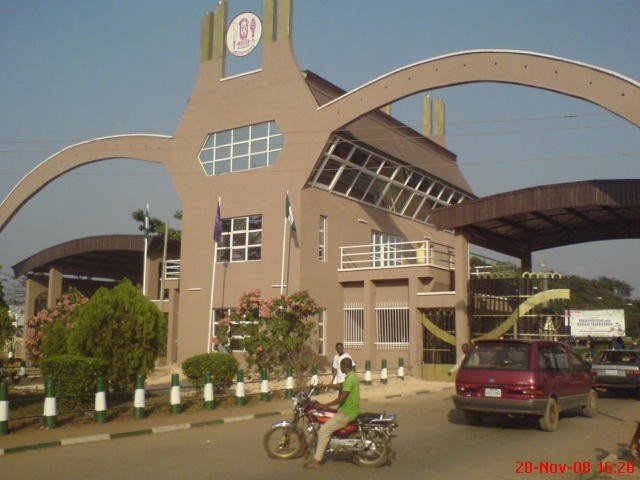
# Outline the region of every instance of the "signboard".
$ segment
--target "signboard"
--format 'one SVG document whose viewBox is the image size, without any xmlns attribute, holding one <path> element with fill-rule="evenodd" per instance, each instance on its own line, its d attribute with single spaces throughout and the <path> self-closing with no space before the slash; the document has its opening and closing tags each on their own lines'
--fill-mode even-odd
<svg viewBox="0 0 640 480">
<path fill-rule="evenodd" d="M 571 330 L 571 335 L 578 337 L 584 337 L 588 336 L 595 337 L 625 337 L 625 321 L 624 310 L 620 309 L 608 309 L 606 310 L 567 310 L 566 314 Z"/>
<path fill-rule="evenodd" d="M 227 48 L 232 55 L 239 57 L 246 56 L 256 47 L 260 40 L 262 31 L 261 21 L 257 15 L 249 12 L 245 12 L 238 15 L 232 20 L 228 27 L 227 31 L 226 40 Z"/>
</svg>

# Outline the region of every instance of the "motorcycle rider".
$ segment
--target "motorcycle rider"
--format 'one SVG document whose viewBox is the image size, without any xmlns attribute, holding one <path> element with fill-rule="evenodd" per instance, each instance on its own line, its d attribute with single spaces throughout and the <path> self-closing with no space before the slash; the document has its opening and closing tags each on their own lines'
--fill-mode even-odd
<svg viewBox="0 0 640 480">
<path fill-rule="evenodd" d="M 349 358 L 343 358 L 340 363 L 340 370 L 346 374 L 344 382 L 337 398 L 324 405 L 320 405 L 320 408 L 328 408 L 334 405 L 338 405 L 338 409 L 335 415 L 330 420 L 323 424 L 318 433 L 318 437 L 316 451 L 313 459 L 303 465 L 306 468 L 320 468 L 322 465 L 322 460 L 328 443 L 333 432 L 341 429 L 357 418 L 360 413 L 360 407 L 359 380 L 357 375 L 353 369 L 353 361 Z"/>
</svg>

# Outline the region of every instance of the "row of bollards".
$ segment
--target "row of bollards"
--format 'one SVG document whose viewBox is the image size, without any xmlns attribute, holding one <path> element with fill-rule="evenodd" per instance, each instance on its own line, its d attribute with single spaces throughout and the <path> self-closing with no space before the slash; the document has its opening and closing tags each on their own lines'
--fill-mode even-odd
<svg viewBox="0 0 640 480">
<path fill-rule="evenodd" d="M 48 378 L 45 382 L 45 396 L 43 416 L 43 424 L 45 428 L 55 428 L 57 420 L 57 412 L 54 382 Z M 137 420 L 146 417 L 145 387 L 145 375 L 137 375 L 136 380 L 133 404 L 133 415 Z M 99 377 L 96 382 L 95 405 L 95 420 L 98 424 L 107 422 L 107 404 L 104 378 Z M 8 384 L 0 381 L 0 436 L 9 433 L 9 415 Z M 173 373 L 171 379 L 170 402 L 171 413 L 178 414 L 182 412 L 181 395 L 179 380 L 179 374 Z M 215 394 L 211 373 L 205 373 L 203 380 L 204 408 L 209 410 L 215 408 Z M 238 370 L 235 392 L 235 403 L 241 406 L 247 404 L 244 381 L 244 374 L 242 370 Z M 269 402 L 271 398 L 267 370 L 263 368 L 259 370 L 261 375 L 260 394 L 260 401 Z M 293 374 L 293 368 L 289 366 L 286 373 L 284 397 L 292 399 L 295 385 Z M 365 384 L 372 385 L 371 361 L 366 360 L 364 374 Z M 384 384 L 388 383 L 387 361 L 382 359 L 380 375 L 380 382 Z M 319 385 L 317 365 L 313 364 L 312 369 L 311 385 Z M 398 363 L 398 378 L 404 381 L 404 363 L 401 357 Z"/>
</svg>

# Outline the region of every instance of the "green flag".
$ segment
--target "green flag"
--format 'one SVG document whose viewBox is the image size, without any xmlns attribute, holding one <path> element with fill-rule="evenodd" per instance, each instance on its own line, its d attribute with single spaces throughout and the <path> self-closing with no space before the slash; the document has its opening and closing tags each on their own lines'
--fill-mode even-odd
<svg viewBox="0 0 640 480">
<path fill-rule="evenodd" d="M 291 225 L 291 229 L 293 232 L 297 232 L 295 221 L 295 220 L 290 202 L 287 191 L 286 197 L 285 214 L 285 218 L 288 219 Z"/>
</svg>

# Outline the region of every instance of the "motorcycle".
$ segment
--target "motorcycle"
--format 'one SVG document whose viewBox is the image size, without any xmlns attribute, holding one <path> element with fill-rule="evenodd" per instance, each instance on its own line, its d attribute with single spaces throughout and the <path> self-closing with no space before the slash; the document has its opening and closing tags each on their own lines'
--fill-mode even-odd
<svg viewBox="0 0 640 480">
<path fill-rule="evenodd" d="M 264 448 L 270 457 L 278 459 L 290 459 L 310 454 L 315 450 L 318 432 L 321 426 L 335 415 L 336 409 L 321 408 L 318 402 L 310 398 L 316 391 L 315 387 L 299 391 L 293 399 L 293 419 L 280 421 L 272 425 L 263 440 Z M 357 465 L 365 467 L 379 467 L 387 463 L 392 458 L 391 435 L 398 426 L 396 415 L 383 413 L 363 413 L 346 426 L 333 434 L 327 447 L 327 452 L 351 455 Z"/>
</svg>

